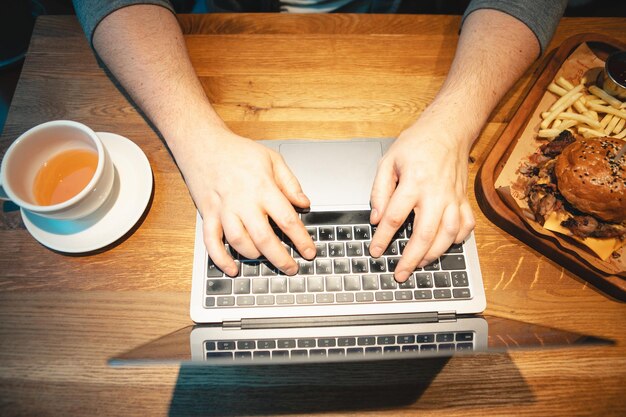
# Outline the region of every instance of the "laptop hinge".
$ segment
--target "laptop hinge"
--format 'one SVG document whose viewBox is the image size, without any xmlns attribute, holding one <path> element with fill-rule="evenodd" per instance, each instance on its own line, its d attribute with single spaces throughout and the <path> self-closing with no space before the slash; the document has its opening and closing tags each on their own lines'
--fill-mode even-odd
<svg viewBox="0 0 626 417">
<path fill-rule="evenodd" d="M 225 329 L 232 329 L 237 330 L 242 328 L 242 322 L 239 320 L 226 320 L 222 322 L 222 327 Z"/>
<path fill-rule="evenodd" d="M 438 313 L 434 312 L 427 313 L 406 313 L 363 315 L 338 316 L 302 317 L 272 318 L 250 318 L 241 320 L 241 329 L 293 328 L 304 327 L 318 327 L 341 326 L 394 324 L 421 323 L 438 322 Z M 226 321 L 223 326 L 226 327 Z M 227 323 L 232 326 L 231 322 Z"/>
<path fill-rule="evenodd" d="M 456 322 L 457 318 L 456 313 L 456 311 L 444 311 L 438 313 L 438 322 Z"/>
</svg>

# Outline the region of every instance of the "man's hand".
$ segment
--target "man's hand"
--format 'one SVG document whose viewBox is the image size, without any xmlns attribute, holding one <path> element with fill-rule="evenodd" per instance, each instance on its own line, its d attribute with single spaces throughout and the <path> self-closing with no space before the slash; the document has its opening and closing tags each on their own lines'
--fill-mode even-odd
<svg viewBox="0 0 626 417">
<path fill-rule="evenodd" d="M 177 157 L 193 198 L 203 219 L 204 241 L 209 255 L 218 267 L 231 276 L 237 275 L 237 266 L 223 245 L 223 236 L 240 255 L 252 259 L 262 256 L 288 275 L 296 274 L 299 266 L 289 254 L 271 227 L 269 220 L 273 221 L 293 243 L 294 247 L 304 258 L 311 259 L 315 256 L 315 246 L 293 206 L 305 208 L 310 204 L 296 179 L 279 154 L 261 145 L 226 130 L 221 130 L 217 139 L 215 131 L 210 141 L 192 140 L 195 146 L 186 148 L 188 152 L 178 153 Z M 217 158 L 211 156 L 219 154 Z"/>
<path fill-rule="evenodd" d="M 459 146 L 453 137 L 441 133 L 441 126 L 436 127 L 428 122 L 418 121 L 415 125 L 403 132 L 384 155 L 379 164 L 371 195 L 372 214 L 370 220 L 378 226 L 370 247 L 371 256 L 379 257 L 389 244 L 397 230 L 404 222 L 411 212 L 415 213 L 413 233 L 395 270 L 395 277 L 400 282 L 404 282 L 417 267 L 422 267 L 435 260 L 454 243 L 460 243 L 468 236 L 474 226 L 474 219 L 466 194 L 468 159 L 467 146 Z"/>
</svg>

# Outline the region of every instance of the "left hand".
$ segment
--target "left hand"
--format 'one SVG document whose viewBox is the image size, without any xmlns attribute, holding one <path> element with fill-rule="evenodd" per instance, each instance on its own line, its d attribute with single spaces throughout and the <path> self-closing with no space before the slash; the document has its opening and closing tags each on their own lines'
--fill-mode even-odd
<svg viewBox="0 0 626 417">
<path fill-rule="evenodd" d="M 458 138 L 442 129 L 442 125 L 422 119 L 401 134 L 388 150 L 379 163 L 371 194 L 372 211 L 370 222 L 379 225 L 371 241 L 370 254 L 374 257 L 381 256 L 399 228 L 413 210 L 415 214 L 413 233 L 395 270 L 395 279 L 400 282 L 406 281 L 417 267 L 422 267 L 434 261 L 454 243 L 461 243 L 474 228 L 475 222 L 466 193 L 469 151 L 468 138 Z"/>
</svg>

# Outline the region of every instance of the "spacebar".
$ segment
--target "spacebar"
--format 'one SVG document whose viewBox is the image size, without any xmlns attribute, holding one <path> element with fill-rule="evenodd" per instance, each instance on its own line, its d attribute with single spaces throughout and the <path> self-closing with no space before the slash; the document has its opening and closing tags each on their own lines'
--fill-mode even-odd
<svg viewBox="0 0 626 417">
<path fill-rule="evenodd" d="M 356 211 L 340 211 L 314 212 L 302 213 L 301 216 L 304 225 L 326 225 L 359 224 L 369 224 L 370 210 L 360 210 Z"/>
</svg>

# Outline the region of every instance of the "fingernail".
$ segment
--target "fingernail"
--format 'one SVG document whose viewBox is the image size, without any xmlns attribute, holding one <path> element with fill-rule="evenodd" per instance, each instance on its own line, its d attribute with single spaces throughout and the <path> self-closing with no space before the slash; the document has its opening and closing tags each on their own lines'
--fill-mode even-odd
<svg viewBox="0 0 626 417">
<path fill-rule="evenodd" d="M 378 216 L 378 212 L 375 208 L 371 210 L 371 219 L 373 219 L 377 217 Z"/>
<path fill-rule="evenodd" d="M 406 281 L 408 279 L 409 275 L 407 272 L 396 272 L 395 274 L 395 278 L 397 282 L 401 283 Z"/>
<path fill-rule="evenodd" d="M 316 255 L 316 250 L 312 248 L 306 248 L 303 254 L 305 258 L 309 259 L 313 259 Z"/>
</svg>

